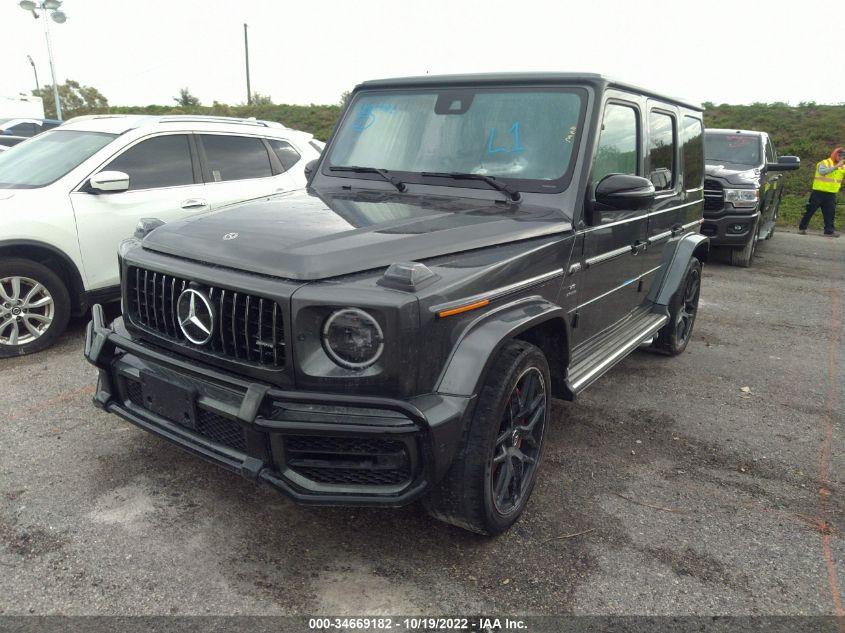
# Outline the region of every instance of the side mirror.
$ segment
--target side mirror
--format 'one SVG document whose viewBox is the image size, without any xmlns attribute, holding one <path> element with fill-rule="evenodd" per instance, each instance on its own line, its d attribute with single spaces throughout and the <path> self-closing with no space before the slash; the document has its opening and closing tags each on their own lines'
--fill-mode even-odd
<svg viewBox="0 0 845 633">
<path fill-rule="evenodd" d="M 97 192 L 119 192 L 128 191 L 130 184 L 130 178 L 128 174 L 118 171 L 102 171 L 91 177 L 89 181 L 89 188 Z"/>
<path fill-rule="evenodd" d="M 800 165 L 800 158 L 796 156 L 781 156 L 777 163 L 767 163 L 767 169 L 771 171 L 791 171 L 799 169 Z"/>
<path fill-rule="evenodd" d="M 307 163 L 304 167 L 304 172 L 306 179 L 310 182 L 319 162 L 319 159 L 313 159 Z"/>
<path fill-rule="evenodd" d="M 597 185 L 595 191 L 595 198 L 598 203 L 614 209 L 627 210 L 639 210 L 649 207 L 655 199 L 655 188 L 650 180 L 639 176 L 620 174 L 611 174 L 604 177 Z"/>
</svg>

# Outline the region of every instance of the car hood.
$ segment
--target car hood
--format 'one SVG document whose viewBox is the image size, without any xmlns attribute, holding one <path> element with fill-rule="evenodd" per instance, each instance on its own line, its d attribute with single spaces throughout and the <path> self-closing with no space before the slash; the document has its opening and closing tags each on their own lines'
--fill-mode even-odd
<svg viewBox="0 0 845 633">
<path fill-rule="evenodd" d="M 236 204 L 209 214 L 164 225 L 150 233 L 142 242 L 145 249 L 245 271 L 296 280 L 315 280 L 382 267 L 398 261 L 417 260 L 572 230 L 572 224 L 559 209 L 525 204 L 511 205 L 476 199 L 395 194 L 369 191 L 338 191 L 300 191 Z"/>
<path fill-rule="evenodd" d="M 760 180 L 761 172 L 760 168 L 751 167 L 747 165 L 742 165 L 730 163 L 707 160 L 705 167 L 705 173 L 709 177 L 721 180 L 729 184 L 748 187 L 758 185 Z"/>
</svg>

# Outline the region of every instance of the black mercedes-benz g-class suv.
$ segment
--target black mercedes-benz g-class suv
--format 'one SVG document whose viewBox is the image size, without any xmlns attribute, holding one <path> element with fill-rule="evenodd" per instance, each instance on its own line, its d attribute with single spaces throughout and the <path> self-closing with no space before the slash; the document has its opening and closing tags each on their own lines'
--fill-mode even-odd
<svg viewBox="0 0 845 633">
<path fill-rule="evenodd" d="M 775 231 L 776 220 L 783 191 L 781 172 L 800 168 L 800 158 L 793 156 L 778 157 L 769 135 L 765 132 L 708 128 L 705 134 L 705 157 L 706 163 L 704 221 L 701 232 L 710 238 L 712 246 L 729 247 L 730 264 L 747 268 L 752 262 L 758 240 L 770 239 Z"/>
<path fill-rule="evenodd" d="M 644 342 L 669 355 L 685 350 L 696 316 L 706 238 L 700 234 L 704 171 L 702 115 L 698 107 L 595 75 L 554 73 L 423 77 L 366 82 L 355 89 L 321 158 L 310 166 L 309 189 L 255 200 L 187 221 L 166 224 L 147 220 L 120 249 L 124 316 L 108 326 L 97 306 L 87 333 L 85 356 L 100 369 L 95 404 L 208 460 L 268 484 L 304 503 L 399 506 L 421 498 L 436 517 L 482 534 L 501 533 L 519 517 L 533 488 L 549 425 L 550 397 L 571 399 Z"/>
</svg>

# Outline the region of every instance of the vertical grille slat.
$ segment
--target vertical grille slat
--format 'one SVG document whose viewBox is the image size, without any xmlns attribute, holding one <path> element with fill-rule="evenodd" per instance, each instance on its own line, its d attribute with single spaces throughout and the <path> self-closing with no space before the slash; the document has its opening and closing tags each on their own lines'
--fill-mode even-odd
<svg viewBox="0 0 845 633">
<path fill-rule="evenodd" d="M 170 334 L 167 321 L 166 298 L 165 292 L 166 286 L 166 275 L 162 274 L 161 277 L 161 311 L 162 323 L 164 327 L 165 333 Z"/>
<path fill-rule="evenodd" d="M 278 354 L 277 321 L 277 317 L 278 305 L 273 301 L 272 312 L 272 346 L 273 364 L 278 366 Z"/>
<path fill-rule="evenodd" d="M 148 326 L 150 323 L 149 309 L 148 296 L 148 281 L 149 271 L 144 270 L 144 286 L 143 291 L 145 316 L 146 320 L 145 322 Z"/>
<path fill-rule="evenodd" d="M 251 360 L 250 340 L 249 333 L 249 321 L 250 301 L 250 297 L 248 294 L 245 301 L 244 318 L 244 335 L 246 359 Z"/>
<path fill-rule="evenodd" d="M 172 341 L 225 359 L 245 360 L 254 364 L 277 368 L 285 367 L 285 352 L 284 319 L 279 304 L 272 299 L 224 289 L 137 267 L 131 267 L 126 276 L 127 283 L 126 294 L 129 321 Z M 194 345 L 187 340 L 181 330 L 177 308 L 179 296 L 190 285 L 207 296 L 217 319 L 211 339 L 203 345 Z"/>
<path fill-rule="evenodd" d="M 157 273 L 154 272 L 152 276 L 152 287 L 147 289 L 147 292 L 151 295 L 152 303 L 152 310 L 154 325 L 155 329 L 159 329 L 156 300 L 157 295 L 156 288 L 157 277 Z"/>
<path fill-rule="evenodd" d="M 171 277 L 171 319 L 173 328 L 174 336 L 177 337 L 179 336 L 179 330 L 177 321 L 178 317 L 177 301 L 175 293 L 176 285 L 176 279 Z"/>
<path fill-rule="evenodd" d="M 233 291 L 233 297 L 231 313 L 231 326 L 232 340 L 235 358 L 239 358 L 238 346 L 237 323 L 237 312 L 236 314 L 237 307 L 238 293 Z"/>
<path fill-rule="evenodd" d="M 219 321 L 219 331 L 222 353 L 228 355 L 226 339 L 224 335 L 224 308 L 226 291 L 221 289 L 218 312 L 220 316 Z"/>
<path fill-rule="evenodd" d="M 264 362 L 263 333 L 263 327 L 262 329 L 263 322 L 264 302 L 263 298 L 259 298 L 259 306 L 258 310 L 259 314 L 258 321 L 258 337 L 257 341 L 258 345 L 257 352 L 258 350 L 258 361 L 263 364 Z"/>
</svg>

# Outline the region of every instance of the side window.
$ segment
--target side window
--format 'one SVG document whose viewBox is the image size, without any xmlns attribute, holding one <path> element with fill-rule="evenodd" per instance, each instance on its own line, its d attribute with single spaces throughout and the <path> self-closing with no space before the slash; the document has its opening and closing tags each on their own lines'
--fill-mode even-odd
<svg viewBox="0 0 845 633">
<path fill-rule="evenodd" d="M 649 177 L 657 191 L 666 191 L 674 188 L 676 171 L 675 166 L 676 147 L 675 120 L 673 116 L 662 112 L 650 111 L 649 116 L 648 170 Z"/>
<path fill-rule="evenodd" d="M 30 137 L 35 135 L 41 130 L 38 130 L 36 124 L 29 122 L 22 122 L 7 129 L 6 134 L 14 135 L 15 136 Z"/>
<path fill-rule="evenodd" d="M 150 189 L 194 184 L 194 178 L 188 137 L 184 134 L 159 136 L 143 141 L 127 150 L 102 169 L 125 172 L 130 178 L 130 190 Z"/>
<path fill-rule="evenodd" d="M 219 182 L 267 177 L 272 175 L 272 170 L 269 155 L 263 142 L 260 138 L 229 135 L 213 135 L 203 134 L 201 138 L 204 148 L 212 181 Z"/>
<path fill-rule="evenodd" d="M 765 146 L 766 162 L 773 163 L 777 162 L 777 157 L 771 139 L 767 138 Z"/>
<path fill-rule="evenodd" d="M 639 130 L 637 110 L 632 107 L 613 103 L 609 103 L 606 107 L 600 136 L 593 167 L 592 176 L 593 183 L 598 183 L 607 175 L 615 173 L 638 175 L 638 146 Z"/>
<path fill-rule="evenodd" d="M 279 139 L 266 139 L 275 153 L 282 165 L 283 171 L 287 171 L 292 167 L 300 160 L 301 156 L 296 149 L 287 142 Z"/>
<path fill-rule="evenodd" d="M 696 189 L 703 186 L 704 170 L 703 127 L 701 120 L 688 116 L 684 118 L 682 137 L 682 148 L 684 171 L 684 186 L 686 190 Z"/>
</svg>

